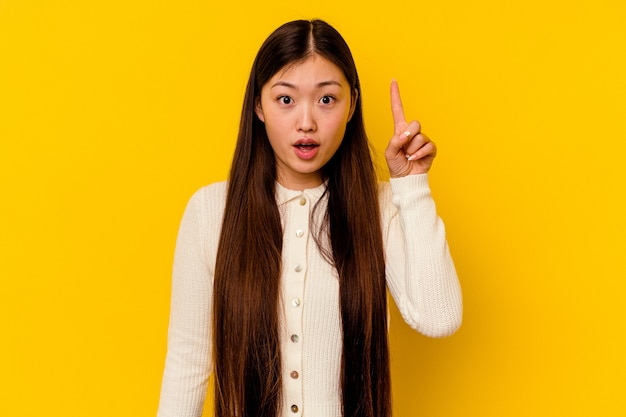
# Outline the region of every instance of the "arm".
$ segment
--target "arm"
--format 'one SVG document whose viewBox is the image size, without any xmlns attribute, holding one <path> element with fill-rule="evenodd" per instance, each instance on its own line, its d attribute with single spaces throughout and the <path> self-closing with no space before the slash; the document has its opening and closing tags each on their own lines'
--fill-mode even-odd
<svg viewBox="0 0 626 417">
<path fill-rule="evenodd" d="M 383 225 L 386 253 L 386 268 L 388 288 L 407 324 L 424 335 L 432 337 L 442 337 L 454 333 L 462 322 L 462 300 L 460 287 L 447 243 L 444 224 L 437 215 L 428 184 L 427 174 L 419 174 L 391 180 L 391 185 L 386 184 L 382 191 Z"/>
<path fill-rule="evenodd" d="M 184 213 L 179 230 L 174 259 L 170 319 L 168 337 L 168 347 L 162 383 L 158 417 L 197 417 L 201 416 L 206 394 L 208 380 L 211 370 L 211 326 L 213 270 L 208 259 L 206 241 L 208 231 L 205 189 L 202 189 L 191 198 Z"/>
<path fill-rule="evenodd" d="M 434 202 L 431 195 L 427 176 L 437 152 L 435 144 L 421 132 L 421 124 L 416 121 L 406 122 L 398 84 L 393 80 L 390 91 L 392 112 L 394 123 L 394 133 L 385 152 L 391 178 L 390 186 L 381 198 L 383 229 L 385 241 L 388 287 L 403 317 L 410 326 L 428 336 L 438 337 L 451 334 L 461 325 L 462 311 L 461 290 L 447 244 L 443 222 L 437 215 Z"/>
</svg>

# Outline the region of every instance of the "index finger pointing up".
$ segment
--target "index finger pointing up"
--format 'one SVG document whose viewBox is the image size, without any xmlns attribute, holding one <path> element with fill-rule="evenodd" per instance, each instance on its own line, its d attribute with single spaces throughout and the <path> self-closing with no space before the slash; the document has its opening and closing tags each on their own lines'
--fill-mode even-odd
<svg viewBox="0 0 626 417">
<path fill-rule="evenodd" d="M 393 119 L 396 130 L 396 134 L 403 133 L 398 131 L 398 129 L 402 130 L 406 127 L 406 123 L 403 106 L 401 100 L 400 93 L 397 81 L 395 79 L 391 81 L 390 91 L 391 107 L 392 111 Z"/>
</svg>

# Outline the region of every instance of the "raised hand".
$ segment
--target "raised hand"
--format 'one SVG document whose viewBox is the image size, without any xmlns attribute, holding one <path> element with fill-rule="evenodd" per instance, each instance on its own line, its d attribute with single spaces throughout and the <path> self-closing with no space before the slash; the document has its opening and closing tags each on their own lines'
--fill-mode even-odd
<svg viewBox="0 0 626 417">
<path fill-rule="evenodd" d="M 437 151 L 436 146 L 428 137 L 421 132 L 421 124 L 417 121 L 406 122 L 404 111 L 397 82 L 393 79 L 390 89 L 391 106 L 394 124 L 394 134 L 390 140 L 385 152 L 385 154 L 391 177 L 395 178 L 418 174 L 427 173 L 431 167 Z"/>
</svg>

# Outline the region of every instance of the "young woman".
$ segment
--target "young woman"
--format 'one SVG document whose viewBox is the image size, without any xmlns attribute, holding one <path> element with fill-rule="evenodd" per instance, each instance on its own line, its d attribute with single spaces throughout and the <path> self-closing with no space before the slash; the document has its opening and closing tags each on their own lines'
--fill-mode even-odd
<svg viewBox="0 0 626 417">
<path fill-rule="evenodd" d="M 215 383 L 215 416 L 391 417 L 386 292 L 388 288 L 408 325 L 432 337 L 451 335 L 460 325 L 462 312 L 460 289 L 441 220 L 437 217 L 426 177 L 436 154 L 436 146 L 421 131 L 420 123 L 405 121 L 397 83 L 391 84 L 391 106 L 396 128 L 385 153 L 392 180 L 378 186 L 363 122 L 359 80 L 349 48 L 338 32 L 322 20 L 288 22 L 276 30 L 262 45 L 252 67 L 244 101 L 241 124 L 229 180 L 200 189 L 190 200 L 181 223 L 175 255 L 168 348 L 159 412 L 160 417 L 201 416 L 209 375 L 213 372 Z"/>
</svg>

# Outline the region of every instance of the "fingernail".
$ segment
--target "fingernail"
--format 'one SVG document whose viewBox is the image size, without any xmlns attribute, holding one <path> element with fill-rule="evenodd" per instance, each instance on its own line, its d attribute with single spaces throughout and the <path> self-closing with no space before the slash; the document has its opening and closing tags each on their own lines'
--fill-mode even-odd
<svg viewBox="0 0 626 417">
<path fill-rule="evenodd" d="M 411 154 L 408 158 L 407 157 L 408 161 L 412 161 L 416 159 L 417 159 L 417 153 L 416 153 L 412 155 Z"/>
<path fill-rule="evenodd" d="M 407 131 L 402 134 L 406 137 L 407 137 L 411 135 L 411 132 L 409 131 Z"/>
<path fill-rule="evenodd" d="M 407 154 L 405 155 L 406 159 L 410 159 L 411 155 Z"/>
</svg>

